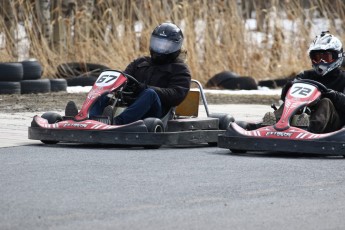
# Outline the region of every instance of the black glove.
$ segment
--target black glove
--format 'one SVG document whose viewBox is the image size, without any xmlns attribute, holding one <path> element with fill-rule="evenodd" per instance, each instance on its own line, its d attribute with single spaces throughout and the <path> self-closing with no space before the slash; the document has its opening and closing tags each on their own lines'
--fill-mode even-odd
<svg viewBox="0 0 345 230">
<path fill-rule="evenodd" d="M 138 83 L 140 84 L 136 84 L 133 90 L 133 94 L 136 96 L 140 94 L 143 90 L 147 89 L 147 85 L 143 83 Z"/>
<path fill-rule="evenodd" d="M 332 101 L 335 101 L 337 96 L 338 92 L 331 89 L 328 90 L 328 91 L 322 94 L 323 97 L 328 98 Z"/>
</svg>

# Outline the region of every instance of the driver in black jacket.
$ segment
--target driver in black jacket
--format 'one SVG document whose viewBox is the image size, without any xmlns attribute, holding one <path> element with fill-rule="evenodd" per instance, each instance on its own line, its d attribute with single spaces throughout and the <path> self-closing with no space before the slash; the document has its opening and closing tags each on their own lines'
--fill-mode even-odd
<svg viewBox="0 0 345 230">
<path fill-rule="evenodd" d="M 183 35 L 181 29 L 173 23 L 162 23 L 154 29 L 151 35 L 150 44 L 150 56 L 142 57 L 136 59 L 128 65 L 124 72 L 130 75 L 140 82 L 129 86 L 130 90 L 134 93 L 134 98 L 133 103 L 119 115 L 115 117 L 113 123 L 119 125 L 126 124 L 149 117 L 155 117 L 160 118 L 166 114 L 170 108 L 176 106 L 182 102 L 186 96 L 190 88 L 191 79 L 191 75 L 188 67 L 181 56 L 181 49 L 183 41 Z"/>
<path fill-rule="evenodd" d="M 304 113 L 300 114 L 297 123 L 309 123 L 308 131 L 315 133 L 325 133 L 335 131 L 339 129 L 345 125 L 345 72 L 339 68 L 342 64 L 344 55 L 341 41 L 327 31 L 317 36 L 316 37 L 311 44 L 308 51 L 312 63 L 313 69 L 304 71 L 297 75 L 295 79 L 310 79 L 319 82 L 328 88 L 327 92 L 322 94 L 321 100 L 311 107 L 310 117 Z M 281 96 L 281 99 L 284 100 L 287 93 L 293 82 L 288 82 L 283 88 Z M 276 119 L 280 119 L 283 109 L 283 105 L 273 113 Z M 266 113 L 264 119 L 263 123 L 271 118 L 273 114 Z"/>
</svg>

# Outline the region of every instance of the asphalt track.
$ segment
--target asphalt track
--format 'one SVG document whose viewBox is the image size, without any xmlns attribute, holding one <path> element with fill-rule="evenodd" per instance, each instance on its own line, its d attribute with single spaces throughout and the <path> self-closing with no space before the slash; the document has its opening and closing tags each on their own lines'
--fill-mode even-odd
<svg viewBox="0 0 345 230">
<path fill-rule="evenodd" d="M 25 139 L 32 114 L 27 113 L 1 114 L 0 142 L 0 229 L 345 229 L 345 209 L 345 174 L 344 159 L 340 157 L 299 154 L 270 153 L 234 154 L 226 149 L 203 146 L 178 148 L 166 147 L 156 150 L 118 148 L 107 145 L 101 146 L 68 144 L 54 145 L 44 145 L 39 142 Z M 250 109 L 245 105 L 220 105 L 209 107 L 214 113 L 226 110 L 243 120 L 254 120 L 260 118 L 270 106 L 252 105 Z"/>
</svg>

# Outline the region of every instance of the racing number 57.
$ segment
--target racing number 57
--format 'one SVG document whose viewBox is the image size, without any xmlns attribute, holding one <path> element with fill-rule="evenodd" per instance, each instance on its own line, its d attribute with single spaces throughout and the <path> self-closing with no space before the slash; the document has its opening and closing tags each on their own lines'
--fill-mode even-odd
<svg viewBox="0 0 345 230">
<path fill-rule="evenodd" d="M 300 87 L 296 86 L 295 89 L 291 94 L 297 94 L 301 95 L 306 96 L 311 92 L 311 89 L 310 88 Z"/>
</svg>

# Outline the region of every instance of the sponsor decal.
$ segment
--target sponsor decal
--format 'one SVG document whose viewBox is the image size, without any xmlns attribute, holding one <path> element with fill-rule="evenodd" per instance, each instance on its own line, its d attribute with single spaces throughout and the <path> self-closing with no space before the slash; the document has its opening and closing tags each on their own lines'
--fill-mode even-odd
<svg viewBox="0 0 345 230">
<path fill-rule="evenodd" d="M 286 132 L 268 132 L 267 131 L 266 136 L 270 136 L 285 137 L 292 137 L 290 136 L 294 133 Z"/>
<path fill-rule="evenodd" d="M 72 124 L 66 123 L 68 124 L 64 124 L 63 127 L 70 127 L 81 128 L 85 128 L 89 125 L 85 124 Z"/>
</svg>

